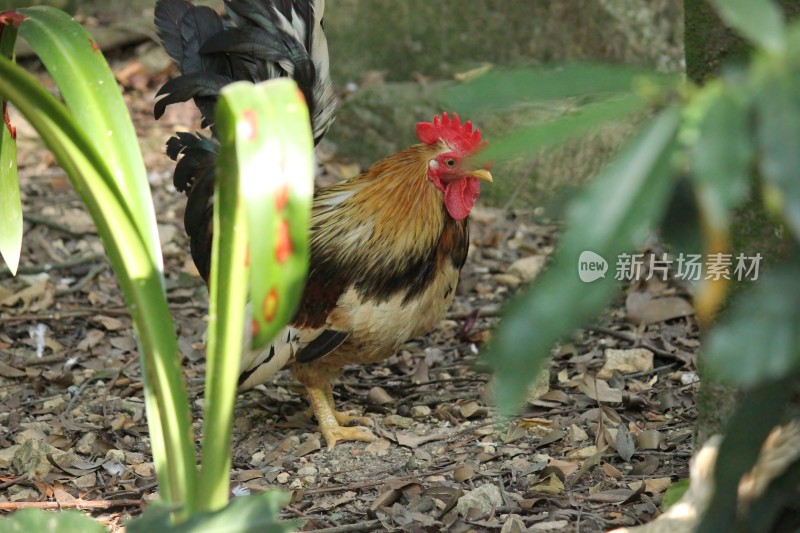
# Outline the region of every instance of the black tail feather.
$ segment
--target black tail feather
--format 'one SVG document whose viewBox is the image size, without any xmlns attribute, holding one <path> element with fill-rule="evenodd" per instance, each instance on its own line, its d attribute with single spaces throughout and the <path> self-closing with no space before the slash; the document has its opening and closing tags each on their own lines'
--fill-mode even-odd
<svg viewBox="0 0 800 533">
<path fill-rule="evenodd" d="M 202 115 L 202 127 L 210 127 L 214 136 L 214 113 L 220 90 L 229 83 L 241 80 L 256 82 L 282 77 L 292 77 L 297 83 L 308 104 L 315 143 L 320 140 L 332 122 L 335 100 L 329 76 L 327 45 L 322 27 L 324 0 L 225 0 L 226 21 L 209 7 L 194 6 L 186 0 L 158 0 L 155 10 L 155 22 L 163 47 L 177 65 L 182 75 L 165 83 L 157 93 L 160 98 L 154 105 L 154 115 L 158 120 L 170 104 L 193 100 Z M 192 255 L 200 273 L 207 279 L 211 246 L 211 225 L 213 209 L 213 184 L 218 144 L 213 139 L 189 133 L 179 133 L 167 143 L 167 155 L 178 161 L 173 178 L 175 188 L 188 194 L 184 223 L 191 240 Z"/>
<path fill-rule="evenodd" d="M 324 9 L 324 0 L 225 0 L 225 6 L 231 22 L 225 24 L 219 15 L 208 7 L 191 5 L 187 0 L 158 0 L 155 12 L 155 23 L 164 48 L 177 65 L 183 75 L 166 83 L 157 94 L 163 98 L 156 103 L 154 114 L 159 119 L 168 105 L 193 99 L 203 115 L 203 126 L 213 124 L 215 103 L 220 90 L 225 84 L 240 80 L 256 82 L 286 76 L 294 78 L 307 100 L 316 142 L 324 135 L 332 121 L 335 102 L 329 77 L 327 46 L 321 24 L 321 12 L 318 20 L 316 10 Z"/>
</svg>

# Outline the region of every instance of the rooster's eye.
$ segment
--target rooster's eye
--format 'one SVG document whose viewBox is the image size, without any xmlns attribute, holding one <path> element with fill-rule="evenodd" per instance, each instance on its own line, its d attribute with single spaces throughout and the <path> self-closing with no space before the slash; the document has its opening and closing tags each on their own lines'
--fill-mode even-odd
<svg viewBox="0 0 800 533">
<path fill-rule="evenodd" d="M 445 162 L 448 167 L 455 167 L 456 163 L 456 161 L 455 160 L 451 158 L 452 159 L 447 159 Z"/>
</svg>

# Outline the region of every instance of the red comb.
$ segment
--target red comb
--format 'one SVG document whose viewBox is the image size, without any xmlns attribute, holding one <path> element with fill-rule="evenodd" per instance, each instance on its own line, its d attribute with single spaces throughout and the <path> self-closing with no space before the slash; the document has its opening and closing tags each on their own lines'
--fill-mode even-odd
<svg viewBox="0 0 800 533">
<path fill-rule="evenodd" d="M 462 124 L 457 114 L 453 114 L 451 119 L 447 113 L 443 113 L 441 117 L 435 116 L 432 123 L 426 122 L 421 122 L 416 125 L 416 133 L 420 141 L 429 145 L 435 144 L 442 140 L 453 149 L 462 152 L 470 153 L 477 149 L 481 143 L 481 132 L 477 129 L 473 129 L 472 123 L 468 121 Z"/>
</svg>

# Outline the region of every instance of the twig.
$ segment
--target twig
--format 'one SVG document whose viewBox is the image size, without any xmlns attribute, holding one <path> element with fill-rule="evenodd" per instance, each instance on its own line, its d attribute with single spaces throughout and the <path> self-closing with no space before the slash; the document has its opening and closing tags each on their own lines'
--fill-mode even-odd
<svg viewBox="0 0 800 533">
<path fill-rule="evenodd" d="M 371 521 L 326 528 L 310 530 L 319 533 L 350 533 L 355 532 L 370 531 L 380 527 L 382 524 L 381 520 L 376 519 Z"/>
<path fill-rule="evenodd" d="M 5 489 L 16 484 L 21 481 L 25 480 L 24 476 L 18 476 L 20 477 L 13 478 L 8 481 L 4 483 L 0 484 L 0 489 Z"/>
<path fill-rule="evenodd" d="M 34 314 L 29 314 L 7 317 L 0 317 L 0 323 L 8 323 L 34 321 L 62 320 L 66 318 L 76 318 L 90 315 L 103 314 L 107 315 L 126 316 L 131 315 L 125 306 L 120 308 L 109 308 L 105 309 L 91 308 L 82 308 L 58 311 L 50 313 Z"/>
<path fill-rule="evenodd" d="M 31 508 L 49 510 L 72 509 L 80 509 L 84 510 L 93 509 L 106 509 L 118 507 L 140 506 L 142 502 L 139 500 L 121 499 L 123 500 L 77 500 L 61 502 L 52 502 L 48 501 L 42 502 L 0 502 L 0 511 L 14 511 L 22 509 Z"/>
<path fill-rule="evenodd" d="M 619 331 L 609 328 L 597 326 L 592 326 L 586 329 L 588 329 L 597 333 L 605 334 L 630 342 L 636 346 L 640 346 L 650 350 L 662 357 L 678 361 L 683 362 L 679 357 L 656 346 L 649 341 L 639 336 L 623 331 Z"/>
<path fill-rule="evenodd" d="M 76 401 L 90 384 L 96 381 L 110 377 L 111 377 L 112 373 L 116 371 L 115 369 L 111 369 L 107 370 L 102 370 L 94 374 L 83 381 L 77 391 L 73 395 L 63 413 L 64 414 L 71 413 L 73 407 Z M 67 418 L 71 420 L 71 416 Z"/>
<path fill-rule="evenodd" d="M 455 469 L 457 464 L 449 467 L 437 470 L 391 478 L 383 478 L 375 480 L 354 483 L 346 485 L 340 485 L 328 487 L 320 487 L 313 489 L 306 490 L 304 495 L 322 494 L 323 493 L 357 490 L 365 488 L 369 488 L 380 485 L 392 482 L 431 476 L 447 473 Z"/>
<path fill-rule="evenodd" d="M 33 357 L 25 360 L 23 364 L 26 366 L 36 366 L 43 365 L 65 361 L 67 358 L 66 354 L 63 353 L 59 354 L 55 354 L 38 358 Z"/>
<path fill-rule="evenodd" d="M 37 215 L 27 214 L 24 215 L 24 221 L 54 229 L 74 237 L 81 237 L 87 234 L 94 234 L 94 232 L 88 231 L 80 231 L 73 229 L 66 225 L 55 221 L 51 219 Z"/>
<path fill-rule="evenodd" d="M 485 318 L 496 317 L 500 315 L 501 311 L 499 306 L 486 306 L 478 308 L 477 318 Z M 450 312 L 446 315 L 447 319 L 455 320 L 468 318 L 472 316 L 475 310 L 470 311 Z"/>
<path fill-rule="evenodd" d="M 107 264 L 102 263 L 93 266 L 87 274 L 76 283 L 65 289 L 60 289 L 56 291 L 56 296 L 62 296 L 78 292 L 85 288 L 93 279 L 107 268 Z"/>
<path fill-rule="evenodd" d="M 36 274 L 49 272 L 55 270 L 70 268 L 81 265 L 105 261 L 105 256 L 96 254 L 69 259 L 61 262 L 49 263 L 38 265 L 20 266 L 16 274 Z M 10 276 L 10 272 L 7 267 L 3 267 L 0 271 L 0 277 Z"/>
</svg>

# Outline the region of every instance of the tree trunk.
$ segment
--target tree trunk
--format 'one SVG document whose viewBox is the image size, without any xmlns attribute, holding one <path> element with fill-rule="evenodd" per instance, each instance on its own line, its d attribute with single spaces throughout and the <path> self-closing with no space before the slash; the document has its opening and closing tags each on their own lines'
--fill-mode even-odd
<svg viewBox="0 0 800 533">
<path fill-rule="evenodd" d="M 746 60 L 751 50 L 741 38 L 723 24 L 707 0 L 684 0 L 684 17 L 685 29 L 684 48 L 687 76 L 696 83 L 700 84 L 720 74 L 724 65 Z M 757 189 L 753 197 L 737 215 L 732 230 L 732 252 L 753 255 L 758 252 L 764 257 L 767 268 L 784 254 L 784 241 L 780 237 L 779 228 L 766 215 Z M 696 429 L 695 445 L 699 447 L 712 435 L 720 432 L 735 409 L 738 396 L 738 390 L 714 381 L 705 373 L 701 354 L 698 363 L 698 372 L 703 380 L 697 396 L 698 415 Z M 781 5 L 788 18 L 792 19 L 800 15 L 800 0 L 780 0 Z M 731 293 L 738 293 L 745 284 L 737 283 L 731 286 Z"/>
</svg>

